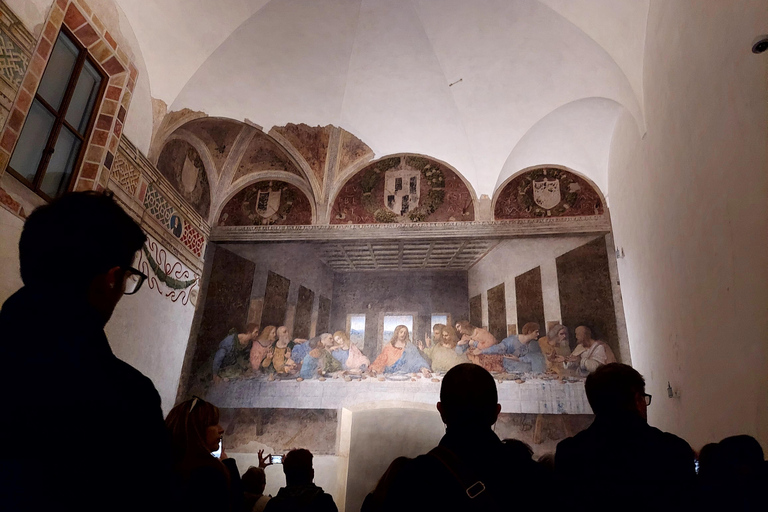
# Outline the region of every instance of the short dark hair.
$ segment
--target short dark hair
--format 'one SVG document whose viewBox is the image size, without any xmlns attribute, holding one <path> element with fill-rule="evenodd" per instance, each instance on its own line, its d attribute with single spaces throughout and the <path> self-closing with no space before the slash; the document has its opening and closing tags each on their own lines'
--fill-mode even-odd
<svg viewBox="0 0 768 512">
<path fill-rule="evenodd" d="M 283 468 L 286 478 L 287 485 L 297 485 L 311 483 L 314 475 L 312 463 L 313 457 L 312 453 L 306 449 L 296 449 L 288 452 L 283 461 Z"/>
<path fill-rule="evenodd" d="M 454 424 L 469 426 L 490 426 L 495 419 L 496 407 L 498 400 L 498 394 L 495 381 L 487 370 L 478 365 L 470 363 L 463 363 L 454 367 L 447 372 L 443 379 L 440 392 L 440 398 L 444 421 L 450 426 Z"/>
<path fill-rule="evenodd" d="M 252 465 L 242 476 L 241 480 L 243 489 L 246 492 L 253 494 L 263 494 L 266 484 L 266 478 L 264 469 Z"/>
<path fill-rule="evenodd" d="M 595 414 L 612 413 L 635 409 L 636 393 L 645 393 L 645 381 L 642 375 L 629 365 L 618 363 L 612 363 L 601 366 L 593 373 L 588 376 L 585 383 L 585 391 L 590 405 Z"/>
<path fill-rule="evenodd" d="M 95 276 L 106 272 L 113 267 L 125 267 L 131 264 L 136 253 L 146 241 L 146 237 L 137 223 L 116 203 L 111 194 L 90 191 L 66 194 L 34 210 L 25 223 L 19 243 L 19 253 L 21 277 L 26 286 L 54 289 L 84 290 Z"/>
</svg>

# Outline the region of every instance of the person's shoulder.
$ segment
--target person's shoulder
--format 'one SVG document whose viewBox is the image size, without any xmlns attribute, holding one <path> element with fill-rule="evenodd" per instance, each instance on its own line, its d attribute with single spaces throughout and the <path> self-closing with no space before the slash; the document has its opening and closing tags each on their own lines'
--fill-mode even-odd
<svg viewBox="0 0 768 512">
<path fill-rule="evenodd" d="M 567 455 L 581 450 L 585 447 L 591 444 L 594 436 L 592 431 L 588 426 L 588 428 L 579 432 L 573 436 L 561 440 L 556 446 L 556 453 L 559 457 L 562 453 Z"/>
<path fill-rule="evenodd" d="M 694 453 L 688 442 L 674 434 L 667 432 L 665 432 L 655 427 L 649 425 L 649 434 L 656 444 L 658 444 L 663 451 L 671 451 L 674 453 Z"/>
<path fill-rule="evenodd" d="M 160 396 L 152 381 L 140 371 L 128 363 L 114 356 L 106 369 L 109 373 L 108 379 L 111 380 L 113 391 L 117 394 L 133 397 L 133 400 L 140 400 L 153 405 L 160 405 Z M 102 384 L 107 384 L 103 380 Z"/>
<path fill-rule="evenodd" d="M 320 492 L 317 497 L 315 502 L 316 506 L 316 510 L 322 511 L 335 512 L 338 510 L 332 495 L 326 492 L 320 487 Z"/>
</svg>

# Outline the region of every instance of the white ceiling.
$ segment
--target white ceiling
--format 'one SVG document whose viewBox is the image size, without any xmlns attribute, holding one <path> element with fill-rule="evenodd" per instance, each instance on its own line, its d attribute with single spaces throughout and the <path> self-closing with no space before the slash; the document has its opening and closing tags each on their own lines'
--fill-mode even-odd
<svg viewBox="0 0 768 512">
<path fill-rule="evenodd" d="M 422 153 L 447 162 L 464 175 L 480 194 L 491 194 L 503 179 L 526 165 L 564 164 L 589 177 L 606 193 L 605 167 L 615 119 L 626 109 L 642 129 L 642 73 L 648 0 L 161 0 L 118 0 L 140 44 L 153 97 L 164 100 L 174 110 L 188 108 L 240 120 L 247 118 L 266 128 L 291 122 L 344 127 L 367 143 L 379 157 L 398 152 Z"/>
</svg>

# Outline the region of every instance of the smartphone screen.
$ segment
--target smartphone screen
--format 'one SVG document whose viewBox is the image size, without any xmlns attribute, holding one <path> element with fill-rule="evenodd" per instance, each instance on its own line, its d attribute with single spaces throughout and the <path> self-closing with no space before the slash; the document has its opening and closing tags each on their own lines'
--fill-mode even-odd
<svg viewBox="0 0 768 512">
<path fill-rule="evenodd" d="M 221 456 L 223 440 L 221 439 L 220 438 L 218 448 L 216 451 L 212 452 L 211 453 L 212 456 L 216 458 L 220 458 Z"/>
<path fill-rule="evenodd" d="M 271 456 L 270 460 L 272 464 L 282 464 L 283 462 L 283 455 L 271 455 Z"/>
</svg>

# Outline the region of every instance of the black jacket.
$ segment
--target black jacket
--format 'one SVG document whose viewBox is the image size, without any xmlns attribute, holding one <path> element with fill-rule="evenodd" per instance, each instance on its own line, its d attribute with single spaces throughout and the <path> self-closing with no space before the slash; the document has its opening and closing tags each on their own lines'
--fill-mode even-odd
<svg viewBox="0 0 768 512">
<path fill-rule="evenodd" d="M 439 449 L 411 460 L 396 459 L 382 478 L 374 491 L 365 500 L 362 510 L 366 512 L 391 511 L 422 511 L 426 510 L 457 511 L 481 510 L 486 511 L 517 509 L 522 510 L 549 510 L 544 495 L 543 469 L 527 453 L 523 454 L 515 446 L 503 444 L 490 428 L 468 431 L 457 431 L 449 428 L 439 444 Z M 470 500 L 468 493 L 478 495 Z"/>
<path fill-rule="evenodd" d="M 591 426 L 573 437 L 561 441 L 556 448 L 555 470 L 559 485 L 576 510 L 616 510 L 618 506 L 623 510 L 685 510 L 689 508 L 695 477 L 694 453 L 686 441 L 674 435 L 650 426 L 637 414 L 629 413 L 609 416 L 598 415 Z"/>
<path fill-rule="evenodd" d="M 170 443 L 163 419 L 159 395 L 148 378 L 113 355 L 97 312 L 83 300 L 24 287 L 8 299 L 0 311 L 0 356 L 4 369 L 0 374 L 0 388 L 3 416 L 0 426 L 0 438 L 5 442 L 0 454 L 0 509 L 5 511 L 22 510 L 168 510 L 167 494 L 170 488 Z"/>
<path fill-rule="evenodd" d="M 324 492 L 322 488 L 310 483 L 305 485 L 291 485 L 281 488 L 275 497 L 269 500 L 265 508 L 264 512 L 337 512 L 337 508 L 331 496 Z"/>
</svg>

